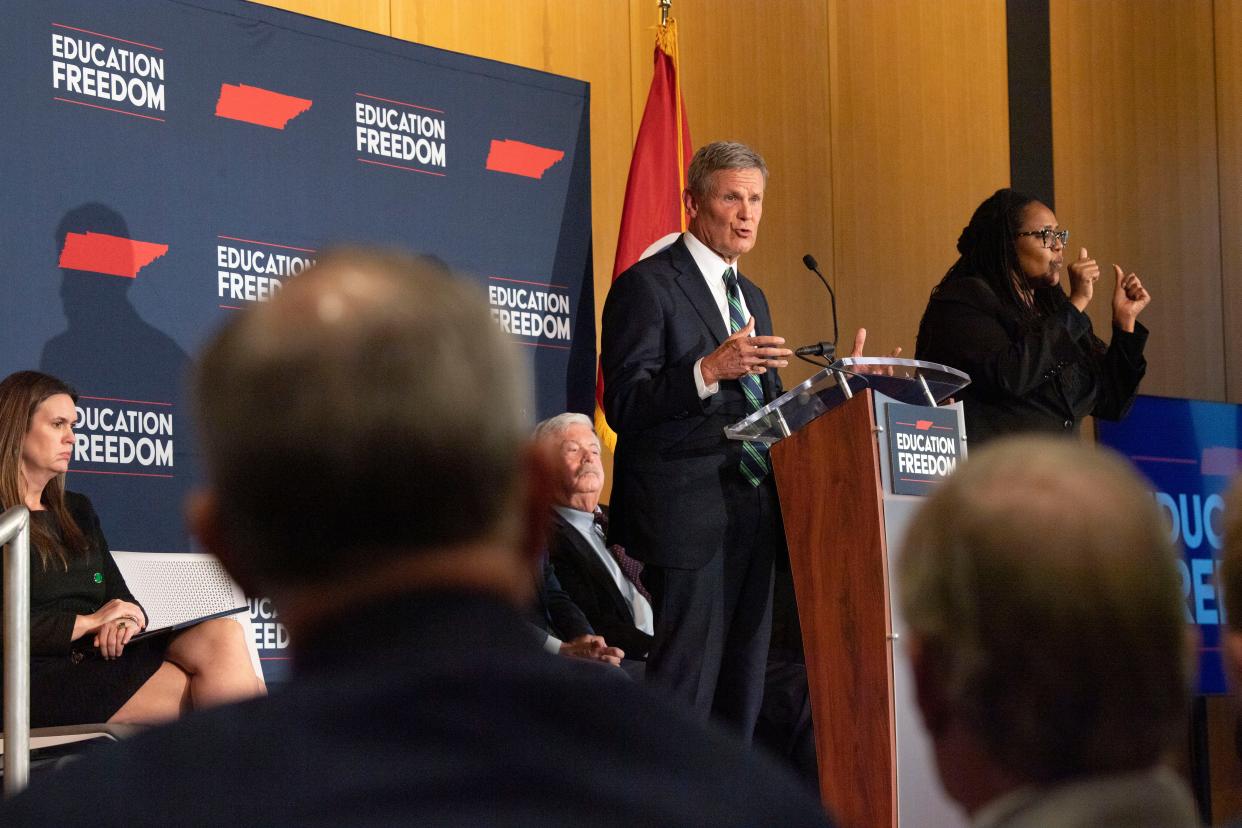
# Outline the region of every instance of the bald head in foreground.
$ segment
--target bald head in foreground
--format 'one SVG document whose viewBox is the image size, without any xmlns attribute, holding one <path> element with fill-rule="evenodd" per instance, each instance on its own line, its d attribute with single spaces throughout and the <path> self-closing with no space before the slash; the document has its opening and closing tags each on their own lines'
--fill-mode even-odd
<svg viewBox="0 0 1242 828">
<path fill-rule="evenodd" d="M 911 525 L 899 564 L 900 595 L 920 706 L 945 789 L 971 816 L 976 828 L 1121 825 L 1171 828 L 1198 825 L 1192 801 L 1180 780 L 1160 760 L 1185 731 L 1193 662 L 1173 549 L 1152 495 L 1126 463 L 1108 451 L 1065 440 L 1022 438 L 1000 441 L 975 454 L 927 501 Z"/>
<path fill-rule="evenodd" d="M 227 707 L 134 738 L 45 777 L 0 810 L 0 824 L 10 825 L 471 825 L 826 824 L 823 813 L 798 784 L 724 735 L 709 731 L 612 671 L 545 654 L 529 632 L 519 609 L 529 600 L 550 501 L 551 475 L 541 454 L 526 447 L 529 378 L 524 364 L 495 324 L 479 291 L 431 261 L 365 251 L 344 251 L 324 258 L 267 304 L 252 306 L 231 319 L 203 352 L 197 378 L 198 413 L 209 480 L 189 510 L 196 533 L 252 595 L 272 595 L 293 638 L 294 678 L 260 703 Z"/>
</svg>

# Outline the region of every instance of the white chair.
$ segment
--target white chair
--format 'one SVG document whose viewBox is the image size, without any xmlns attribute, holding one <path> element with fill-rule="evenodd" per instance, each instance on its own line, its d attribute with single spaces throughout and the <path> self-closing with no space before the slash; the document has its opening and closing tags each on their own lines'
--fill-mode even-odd
<svg viewBox="0 0 1242 828">
<path fill-rule="evenodd" d="M 247 598 L 217 559 L 208 553 L 158 553 L 113 551 L 113 556 L 132 593 L 147 612 L 149 629 L 155 629 L 246 605 Z M 228 616 L 242 626 L 256 676 L 264 677 L 249 612 L 241 612 Z"/>
<path fill-rule="evenodd" d="M 155 553 L 112 551 L 113 556 L 130 590 L 147 612 L 150 630 L 246 605 L 246 597 L 215 557 L 204 553 Z M 114 741 L 141 730 L 141 725 L 92 724 L 30 729 L 30 749 L 34 751 L 93 741 Z M 256 675 L 262 678 L 263 673 L 249 613 L 244 611 L 228 616 L 241 625 Z M 0 759 L 4 751 L 3 738 L 0 734 Z"/>
</svg>

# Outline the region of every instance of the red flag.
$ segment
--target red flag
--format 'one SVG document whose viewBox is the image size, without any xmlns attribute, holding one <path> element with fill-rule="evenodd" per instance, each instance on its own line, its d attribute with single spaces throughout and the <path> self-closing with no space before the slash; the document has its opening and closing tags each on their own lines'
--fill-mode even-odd
<svg viewBox="0 0 1242 828">
<path fill-rule="evenodd" d="M 671 19 L 658 28 L 654 56 L 654 73 L 632 156 L 622 213 L 613 274 L 613 281 L 661 240 L 685 231 L 686 219 L 682 198 L 687 170 L 692 154 L 692 145 L 680 86 L 676 26 L 676 20 Z M 603 378 L 600 370 L 597 375 L 595 425 L 602 442 L 610 448 L 615 446 L 616 435 L 607 424 L 603 412 Z"/>
</svg>

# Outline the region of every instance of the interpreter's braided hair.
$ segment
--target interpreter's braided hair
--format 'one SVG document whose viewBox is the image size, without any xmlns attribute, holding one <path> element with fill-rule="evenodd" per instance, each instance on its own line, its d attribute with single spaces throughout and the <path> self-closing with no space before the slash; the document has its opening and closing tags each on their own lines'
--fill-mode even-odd
<svg viewBox="0 0 1242 828">
<path fill-rule="evenodd" d="M 1057 309 L 1065 300 L 1064 291 L 1057 286 L 1031 289 L 1021 272 L 1016 249 L 1016 234 L 1021 231 L 1025 209 L 1037 199 L 1007 187 L 998 190 L 978 206 L 957 240 L 958 259 L 947 272 L 941 284 L 957 278 L 979 278 L 988 283 L 1004 305 L 1024 322 L 1031 323 Z"/>
</svg>

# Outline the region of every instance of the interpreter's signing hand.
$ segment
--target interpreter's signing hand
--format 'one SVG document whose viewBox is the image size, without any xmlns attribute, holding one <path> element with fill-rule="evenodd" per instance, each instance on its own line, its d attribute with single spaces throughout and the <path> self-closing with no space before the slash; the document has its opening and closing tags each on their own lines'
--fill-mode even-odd
<svg viewBox="0 0 1242 828">
<path fill-rule="evenodd" d="M 863 352 L 866 340 L 867 332 L 865 328 L 859 328 L 856 333 L 850 358 L 858 358 L 864 356 Z M 871 374 L 892 376 L 893 370 L 891 366 L 854 366 L 853 372 L 861 374 Z M 897 346 L 887 356 L 894 358 L 899 357 L 903 350 L 901 346 Z"/>
<path fill-rule="evenodd" d="M 1128 332 L 1133 332 L 1136 319 L 1141 312 L 1151 302 L 1151 297 L 1135 273 L 1125 275 L 1123 269 L 1118 265 L 1114 264 L 1116 280 L 1112 303 L 1114 324 Z"/>
<path fill-rule="evenodd" d="M 785 338 L 777 336 L 754 336 L 754 319 L 752 315 L 745 326 L 727 338 L 715 351 L 703 358 L 700 367 L 705 385 L 710 386 L 721 380 L 734 380 L 746 374 L 764 374 L 768 368 L 782 368 L 788 365 L 788 357 L 792 356 L 792 350 L 783 347 Z"/>
<path fill-rule="evenodd" d="M 1078 259 L 1068 265 L 1068 269 L 1070 284 L 1070 302 L 1081 312 L 1085 312 L 1088 305 L 1093 297 L 1094 284 L 1100 277 L 1100 268 L 1095 259 L 1090 258 L 1086 247 L 1081 247 Z"/>
<path fill-rule="evenodd" d="M 618 667 L 625 653 L 619 647 L 607 646 L 604 638 L 597 635 L 583 635 L 569 641 L 563 642 L 560 648 L 560 654 L 590 660 L 603 662 Z"/>
</svg>

